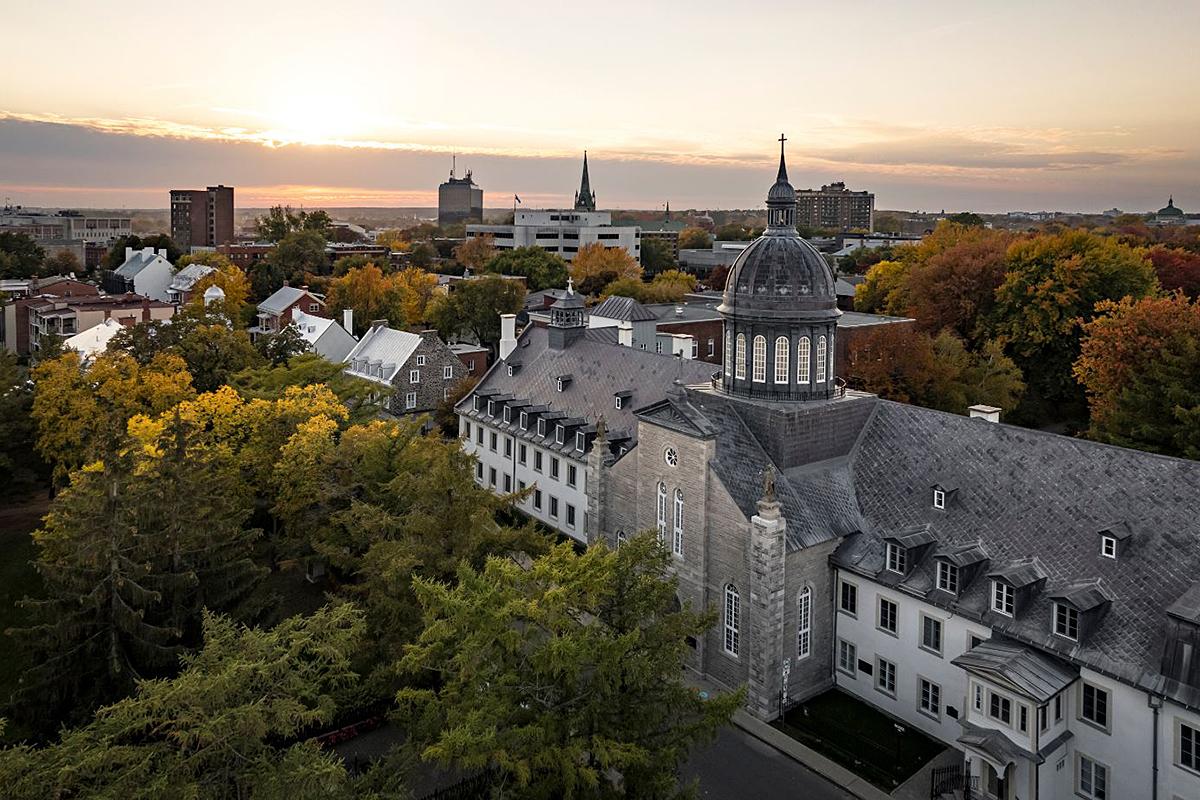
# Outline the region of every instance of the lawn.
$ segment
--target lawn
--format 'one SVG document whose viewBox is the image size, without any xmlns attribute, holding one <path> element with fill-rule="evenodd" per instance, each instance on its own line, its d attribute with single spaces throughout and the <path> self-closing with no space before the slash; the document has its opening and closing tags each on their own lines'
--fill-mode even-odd
<svg viewBox="0 0 1200 800">
<path fill-rule="evenodd" d="M 923 765 L 943 750 L 944 746 L 909 726 L 902 726 L 903 732 L 897 730 L 899 722 L 841 691 L 831 690 L 792 708 L 775 726 L 793 738 L 844 766 L 889 793 L 919 770 Z"/>
<path fill-rule="evenodd" d="M 0 509 L 0 707 L 6 704 L 25 668 L 25 657 L 14 645 L 13 638 L 2 633 L 9 628 L 26 623 L 26 612 L 15 604 L 25 596 L 39 596 L 41 588 L 40 579 L 31 562 L 36 558 L 36 551 L 30 533 L 40 525 L 41 518 L 49 508 L 49 501 L 42 495 Z M 5 738 L 10 740 L 21 737 L 22 731 L 10 722 Z"/>
</svg>

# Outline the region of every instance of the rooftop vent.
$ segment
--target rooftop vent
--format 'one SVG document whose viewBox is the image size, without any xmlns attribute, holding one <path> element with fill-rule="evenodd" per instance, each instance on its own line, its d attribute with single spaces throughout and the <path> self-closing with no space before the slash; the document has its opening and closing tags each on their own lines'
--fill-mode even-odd
<svg viewBox="0 0 1200 800">
<path fill-rule="evenodd" d="M 998 423 L 1000 419 L 1001 408 L 981 404 L 977 404 L 968 407 L 969 417 L 973 419 L 978 418 L 994 423 Z"/>
</svg>

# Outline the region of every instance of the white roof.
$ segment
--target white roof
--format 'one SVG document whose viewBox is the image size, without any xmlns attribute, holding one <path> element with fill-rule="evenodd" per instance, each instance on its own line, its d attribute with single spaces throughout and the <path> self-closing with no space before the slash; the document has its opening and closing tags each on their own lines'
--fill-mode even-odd
<svg viewBox="0 0 1200 800">
<path fill-rule="evenodd" d="M 215 271 L 213 267 L 201 264 L 190 264 L 177 272 L 174 276 L 170 285 L 170 289 L 178 291 L 187 291 L 191 289 L 198 280 Z"/>
<path fill-rule="evenodd" d="M 330 326 L 336 324 L 334 320 L 308 314 L 296 308 L 292 315 L 293 324 L 298 330 L 301 336 L 310 345 L 314 345 L 319 338 L 328 330 Z"/>
<path fill-rule="evenodd" d="M 106 350 L 109 341 L 123 327 L 115 320 L 110 318 L 86 330 L 68 338 L 64 342 L 64 348 L 74 349 L 86 358 L 92 357 Z"/>
<path fill-rule="evenodd" d="M 380 325 L 369 330 L 345 359 L 347 373 L 381 383 L 390 385 L 393 379 L 422 341 L 422 337 L 417 334 L 390 329 L 385 325 Z"/>
<path fill-rule="evenodd" d="M 122 277 L 132 279 L 148 266 L 153 263 L 160 260 L 170 267 L 170 263 L 162 254 L 166 250 L 158 251 L 151 247 L 138 250 L 127 248 L 127 259 L 114 271 Z"/>
</svg>

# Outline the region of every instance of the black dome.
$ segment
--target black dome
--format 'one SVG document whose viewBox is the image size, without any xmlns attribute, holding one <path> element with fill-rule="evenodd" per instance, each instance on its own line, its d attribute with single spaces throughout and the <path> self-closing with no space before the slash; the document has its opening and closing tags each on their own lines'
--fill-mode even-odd
<svg viewBox="0 0 1200 800">
<path fill-rule="evenodd" d="M 827 317 L 836 307 L 835 279 L 831 269 L 823 256 L 809 243 L 793 231 L 789 233 L 768 232 L 754 241 L 736 258 L 729 272 L 720 311 L 728 315 L 761 317 L 767 319 L 806 319 L 812 317 Z"/>
</svg>

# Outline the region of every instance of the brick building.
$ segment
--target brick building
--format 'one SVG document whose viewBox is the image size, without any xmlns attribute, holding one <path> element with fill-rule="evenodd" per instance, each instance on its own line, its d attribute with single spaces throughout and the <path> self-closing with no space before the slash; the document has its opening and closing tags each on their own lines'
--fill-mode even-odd
<svg viewBox="0 0 1200 800">
<path fill-rule="evenodd" d="M 117 295 L 82 295 L 71 297 L 60 297 L 44 295 L 29 299 L 27 306 L 27 351 L 16 350 L 19 355 L 28 355 L 35 359 L 46 336 L 67 338 L 90 329 L 106 320 L 112 319 L 122 326 L 132 326 L 142 322 L 169 320 L 173 316 L 175 308 L 171 304 L 134 294 Z"/>
<path fill-rule="evenodd" d="M 26 357 L 30 352 L 30 338 L 29 309 L 31 305 L 40 304 L 50 297 L 63 300 L 81 297 L 95 297 L 99 295 L 99 287 L 64 276 L 56 276 L 51 278 L 33 279 L 26 281 L 4 281 L 3 291 L 11 298 L 5 303 L 0 327 L 5 349 L 9 352 Z"/>
<path fill-rule="evenodd" d="M 219 185 L 208 187 L 204 190 L 170 190 L 170 228 L 172 240 L 186 253 L 193 247 L 215 247 L 232 242 L 234 238 L 234 188 Z"/>
<path fill-rule="evenodd" d="M 816 228 L 840 230 L 856 229 L 869 231 L 873 230 L 874 194 L 867 191 L 853 191 L 847 189 L 844 182 L 833 182 L 818 189 L 798 190 L 796 194 L 798 224 Z"/>
</svg>

